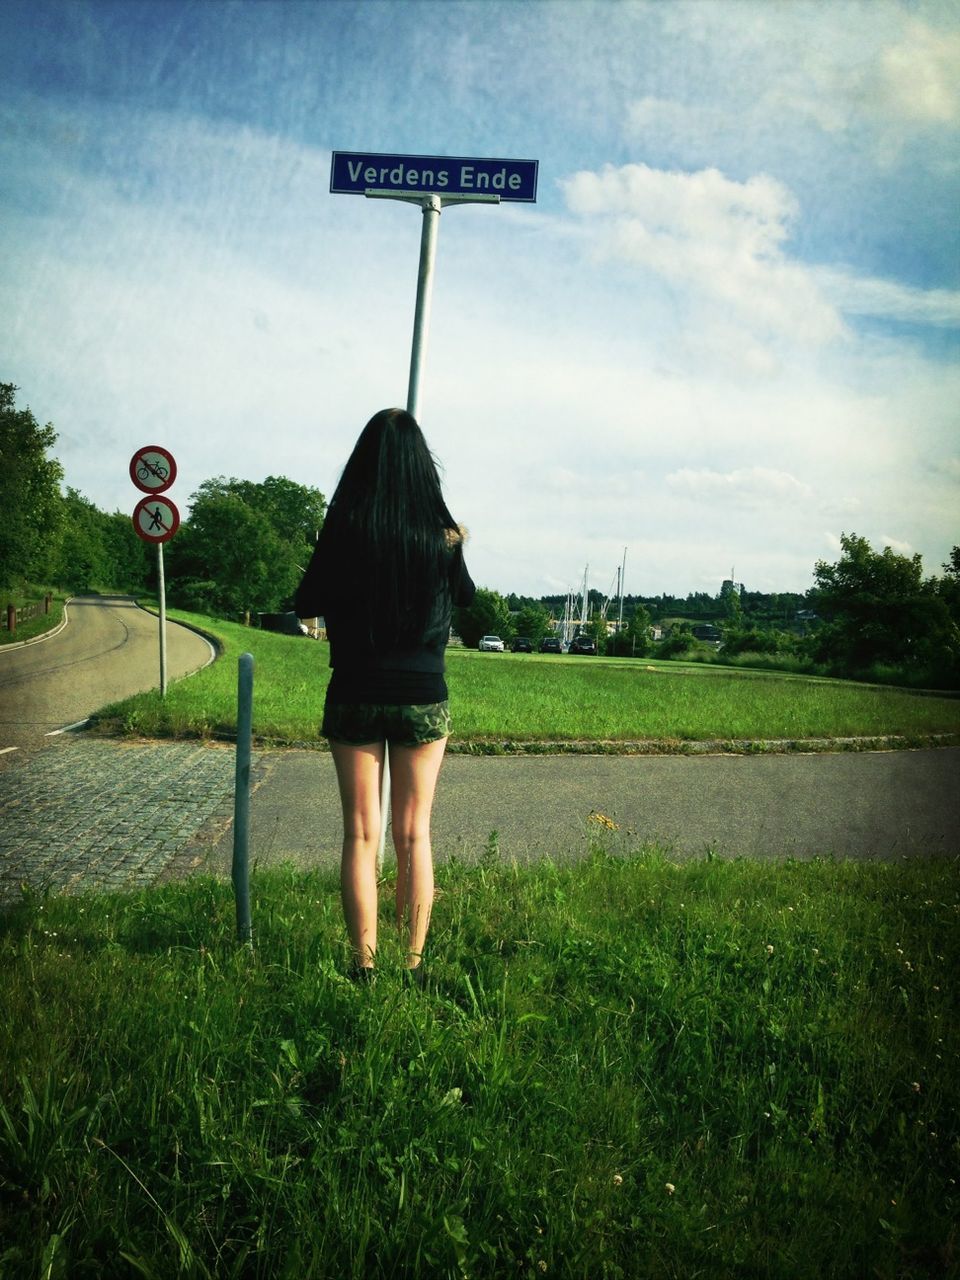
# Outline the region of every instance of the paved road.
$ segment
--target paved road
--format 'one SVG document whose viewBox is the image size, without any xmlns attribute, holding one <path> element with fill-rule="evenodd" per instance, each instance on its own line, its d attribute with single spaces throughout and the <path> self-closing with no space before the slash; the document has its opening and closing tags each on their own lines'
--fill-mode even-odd
<svg viewBox="0 0 960 1280">
<path fill-rule="evenodd" d="M 67 625 L 54 636 L 18 648 L 0 647 L 0 750 L 42 746 L 51 733 L 82 720 L 106 704 L 159 685 L 158 620 L 124 596 L 77 597 L 67 603 Z M 208 664 L 214 654 L 208 642 L 187 629 L 168 622 L 167 635 L 168 676 L 171 680 Z"/>
<path fill-rule="evenodd" d="M 501 855 L 521 861 L 546 856 L 562 859 L 582 854 L 598 837 L 611 849 L 634 850 L 642 843 L 658 843 L 679 859 L 701 856 L 709 849 L 724 857 L 786 858 L 791 857 L 892 858 L 922 854 L 960 856 L 960 749 L 777 755 L 483 757 L 447 756 L 440 779 L 432 827 L 437 857 L 477 857 L 495 831 Z M 252 856 L 263 864 L 288 860 L 304 865 L 338 862 L 340 835 L 340 812 L 331 757 L 313 752 L 288 751 L 263 754 L 258 765 L 259 784 L 251 803 Z M 229 864 L 233 833 L 226 831 L 210 849 L 209 869 Z M 596 812 L 616 823 L 616 832 L 597 820 Z"/>
<path fill-rule="evenodd" d="M 441 776 L 433 828 L 437 858 L 479 856 L 495 830 L 501 855 L 521 860 L 547 855 L 561 860 L 582 854 L 599 835 L 612 850 L 633 850 L 645 842 L 658 842 L 676 859 L 702 856 L 709 848 L 722 856 L 883 859 L 922 855 L 960 857 L 960 748 L 920 751 L 775 756 L 448 758 Z M 235 754 L 230 747 L 196 743 L 112 742 L 78 735 L 58 737 L 38 752 L 22 752 L 16 768 L 0 769 L 0 901 L 16 896 L 21 882 L 58 891 L 138 888 L 198 871 L 230 875 Z M 256 754 L 251 811 L 253 863 L 336 867 L 340 840 L 339 806 L 331 758 L 322 752 L 274 751 Z M 616 832 L 599 826 L 591 811 L 599 811 L 618 824 Z"/>
</svg>

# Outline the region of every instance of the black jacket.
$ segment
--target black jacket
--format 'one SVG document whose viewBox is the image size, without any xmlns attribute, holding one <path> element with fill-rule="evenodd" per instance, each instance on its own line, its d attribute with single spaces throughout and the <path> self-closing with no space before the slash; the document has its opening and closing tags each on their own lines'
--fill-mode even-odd
<svg viewBox="0 0 960 1280">
<path fill-rule="evenodd" d="M 444 651 L 449 636 L 452 607 L 469 605 L 475 596 L 475 587 L 464 562 L 462 537 L 450 536 L 447 578 L 434 603 L 428 622 L 416 643 L 408 647 L 386 651 L 375 648 L 370 636 L 366 618 L 362 565 L 346 551 L 332 548 L 322 529 L 314 553 L 295 595 L 295 611 L 300 618 L 323 617 L 330 645 L 330 666 L 341 671 L 395 670 L 443 673 L 444 669 Z"/>
</svg>

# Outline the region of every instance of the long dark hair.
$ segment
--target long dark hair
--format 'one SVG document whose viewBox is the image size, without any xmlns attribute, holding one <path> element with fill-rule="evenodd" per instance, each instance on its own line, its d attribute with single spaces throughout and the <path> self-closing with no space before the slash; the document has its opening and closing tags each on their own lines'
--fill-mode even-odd
<svg viewBox="0 0 960 1280">
<path fill-rule="evenodd" d="M 333 543 L 349 549 L 350 559 L 361 566 L 363 579 L 357 582 L 353 607 L 358 615 L 365 616 L 371 640 L 378 648 L 414 644 L 425 627 L 437 599 L 447 581 L 451 545 L 458 539 L 457 525 L 444 501 L 435 460 L 414 417 L 400 408 L 390 408 L 376 413 L 364 428 L 346 464 L 326 514 L 323 533 Z"/>
</svg>

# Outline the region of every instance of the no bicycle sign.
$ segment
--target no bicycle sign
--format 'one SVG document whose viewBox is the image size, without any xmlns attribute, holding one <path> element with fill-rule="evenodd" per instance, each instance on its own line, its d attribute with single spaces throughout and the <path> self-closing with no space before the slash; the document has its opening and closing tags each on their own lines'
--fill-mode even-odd
<svg viewBox="0 0 960 1280">
<path fill-rule="evenodd" d="M 129 470 L 130 477 L 135 486 L 143 492 L 152 493 L 162 493 L 172 485 L 176 479 L 177 469 L 175 461 L 169 450 L 157 445 L 150 445 L 139 448 L 130 461 Z"/>
</svg>

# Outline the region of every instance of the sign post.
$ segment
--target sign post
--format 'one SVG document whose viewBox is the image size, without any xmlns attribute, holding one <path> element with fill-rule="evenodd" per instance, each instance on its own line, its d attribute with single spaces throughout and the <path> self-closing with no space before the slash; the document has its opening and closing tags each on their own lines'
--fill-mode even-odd
<svg viewBox="0 0 960 1280">
<path fill-rule="evenodd" d="M 161 446 L 151 445 L 137 450 L 130 461 L 129 474 L 136 487 L 148 495 L 138 501 L 132 517 L 135 530 L 140 538 L 157 546 L 159 613 L 160 695 L 165 698 L 167 687 L 165 581 L 163 557 L 163 543 L 173 537 L 181 523 L 178 508 L 169 497 L 160 496 L 176 480 L 177 468 L 173 455 Z"/>
<path fill-rule="evenodd" d="M 330 193 L 363 195 L 368 198 L 399 200 L 420 206 L 423 215 L 417 291 L 406 410 L 419 421 L 420 387 L 429 323 L 440 213 L 444 207 L 460 204 L 498 204 L 502 202 L 535 203 L 539 163 L 534 160 L 415 156 L 334 151 L 332 155 Z"/>
<path fill-rule="evenodd" d="M 406 409 L 419 423 L 420 387 L 429 325 L 440 213 L 447 206 L 472 203 L 497 204 L 505 202 L 535 203 L 539 163 L 534 160 L 406 155 L 333 151 L 332 155 L 330 193 L 363 195 L 368 198 L 391 199 L 419 205 L 423 215 L 417 289 Z M 382 867 L 390 793 L 389 759 L 385 753 L 381 791 L 381 821 L 377 865 Z"/>
</svg>

